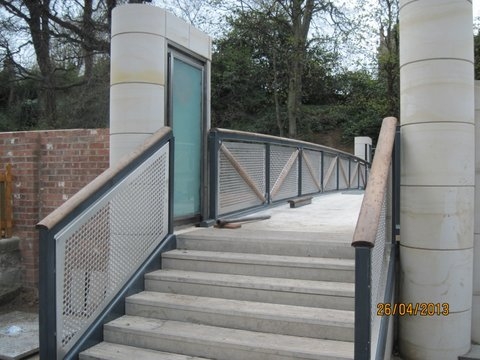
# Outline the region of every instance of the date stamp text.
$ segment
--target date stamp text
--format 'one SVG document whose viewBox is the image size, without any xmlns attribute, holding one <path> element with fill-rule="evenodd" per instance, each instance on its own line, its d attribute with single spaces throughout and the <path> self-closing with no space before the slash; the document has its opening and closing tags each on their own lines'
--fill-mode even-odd
<svg viewBox="0 0 480 360">
<path fill-rule="evenodd" d="M 449 304 L 447 303 L 381 303 L 377 303 L 377 316 L 393 316 L 397 315 L 402 316 L 449 316 Z"/>
</svg>

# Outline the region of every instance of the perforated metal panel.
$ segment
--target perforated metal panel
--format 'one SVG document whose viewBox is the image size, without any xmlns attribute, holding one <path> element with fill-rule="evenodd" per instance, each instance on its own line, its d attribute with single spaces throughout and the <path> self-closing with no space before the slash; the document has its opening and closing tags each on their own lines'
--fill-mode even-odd
<svg viewBox="0 0 480 360">
<path fill-rule="evenodd" d="M 266 188 L 265 171 L 265 159 L 266 153 L 264 144 L 235 142 L 223 142 L 223 145 L 234 158 L 228 158 L 225 151 L 219 151 L 219 177 L 218 181 L 219 197 L 219 203 L 218 214 L 223 214 L 263 204 L 265 201 Z M 244 172 L 243 176 L 240 175 L 239 170 Z M 260 195 L 264 196 L 261 199 Z"/>
<path fill-rule="evenodd" d="M 115 187 L 75 219 L 68 228 L 64 229 L 55 235 L 57 246 L 57 306 L 61 306 L 63 310 L 57 313 L 57 349 L 60 358 L 64 356 L 82 334 L 168 233 L 168 208 L 169 148 L 166 144 Z"/>
<path fill-rule="evenodd" d="M 375 353 L 376 346 L 381 320 L 381 316 L 377 316 L 377 304 L 385 304 L 385 292 L 391 248 L 391 236 L 388 228 L 387 213 L 387 196 L 391 195 L 386 194 L 383 201 L 381 213 L 376 236 L 375 245 L 372 250 L 371 259 L 371 315 L 372 353 Z"/>
<path fill-rule="evenodd" d="M 359 187 L 359 163 L 357 162 L 352 161 L 350 165 L 350 187 L 351 189 L 355 189 Z"/>
<path fill-rule="evenodd" d="M 361 163 L 359 167 L 359 183 L 360 187 L 365 188 L 367 181 L 365 171 L 365 164 Z"/>
<path fill-rule="evenodd" d="M 302 155 L 302 194 L 309 194 L 323 191 L 322 190 L 321 183 L 321 171 L 322 153 L 319 151 L 303 150 Z"/>
<path fill-rule="evenodd" d="M 337 156 L 332 154 L 325 153 L 324 156 L 324 191 L 335 190 L 337 189 Z"/>
<path fill-rule="evenodd" d="M 348 189 L 349 187 L 349 160 L 346 158 L 340 157 L 339 160 L 339 174 L 338 189 L 341 190 Z"/>
<path fill-rule="evenodd" d="M 272 201 L 275 201 L 292 197 L 298 196 L 298 156 L 299 152 L 296 148 L 280 146 L 271 146 L 270 151 L 270 192 Z"/>
</svg>

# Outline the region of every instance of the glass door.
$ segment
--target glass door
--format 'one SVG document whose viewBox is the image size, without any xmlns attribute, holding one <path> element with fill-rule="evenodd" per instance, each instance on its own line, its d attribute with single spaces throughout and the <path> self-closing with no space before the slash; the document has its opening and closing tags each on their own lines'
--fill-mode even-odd
<svg viewBox="0 0 480 360">
<path fill-rule="evenodd" d="M 174 185 L 174 217 L 178 220 L 199 217 L 201 208 L 202 160 L 203 148 L 202 143 L 204 124 L 204 69 L 203 65 L 190 58 L 171 51 L 169 55 L 169 121 L 175 138 Z"/>
</svg>

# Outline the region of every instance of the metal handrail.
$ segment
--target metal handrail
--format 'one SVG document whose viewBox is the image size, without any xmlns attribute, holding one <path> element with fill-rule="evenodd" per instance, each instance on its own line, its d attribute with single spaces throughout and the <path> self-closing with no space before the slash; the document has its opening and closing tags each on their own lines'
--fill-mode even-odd
<svg viewBox="0 0 480 360">
<path fill-rule="evenodd" d="M 378 296 L 383 296 L 382 301 L 385 303 L 393 301 L 393 296 L 395 280 L 395 269 L 397 254 L 396 240 L 398 221 L 399 185 L 398 181 L 399 157 L 399 134 L 397 130 L 397 118 L 390 117 L 384 119 L 382 125 L 374 158 L 372 164 L 369 180 L 365 193 L 353 238 L 352 245 L 355 249 L 355 360 L 384 359 L 389 316 L 382 316 L 377 334 L 372 332 L 373 310 L 373 301 L 378 300 Z M 374 258 L 378 260 L 380 253 L 380 259 L 387 257 L 386 264 L 381 262 L 383 267 L 374 273 L 375 263 Z M 389 177 L 391 168 L 392 172 L 391 202 L 389 202 Z M 391 224 L 386 224 L 390 205 L 393 220 Z M 383 231 L 383 242 L 376 245 L 376 239 Z M 374 335 L 377 340 L 377 346 L 372 350 L 372 341 Z M 385 289 L 384 293 L 379 293 L 380 283 L 385 284 Z M 372 294 L 374 286 L 376 290 L 377 299 Z M 387 239 L 392 240 L 387 244 Z M 376 281 L 372 282 L 374 276 Z M 392 167 L 392 158 L 394 162 Z"/>
<path fill-rule="evenodd" d="M 40 352 L 41 359 L 70 359 L 77 358 L 78 353 L 89 345 L 102 339 L 102 325 L 123 306 L 122 301 L 134 288 L 137 292 L 143 287 L 143 272 L 159 266 L 160 253 L 174 246 L 173 223 L 173 135 L 170 128 L 165 127 L 154 134 L 142 145 L 114 166 L 109 168 L 62 205 L 37 224 L 40 233 L 39 256 L 39 296 Z M 115 266 L 116 271 L 124 258 L 113 261 L 113 251 L 118 252 L 118 248 L 110 249 L 112 237 L 118 236 L 112 221 L 126 215 L 125 221 L 134 215 L 128 208 L 122 207 L 127 195 L 131 194 L 130 186 L 135 186 L 144 192 L 131 195 L 143 198 L 149 198 L 150 191 L 162 192 L 162 203 L 155 202 L 154 206 L 162 218 L 162 222 L 154 221 L 147 245 L 137 255 L 116 277 L 115 283 L 110 278 L 102 280 L 109 288 L 96 290 L 100 299 L 91 304 L 87 304 L 88 299 L 84 298 L 85 304 L 72 299 L 71 305 L 65 305 L 65 296 L 75 296 L 67 292 L 78 288 L 69 279 L 79 273 L 90 271 L 88 283 L 97 281 L 101 272 L 106 272 L 107 267 Z M 81 325 L 76 325 L 73 333 L 64 324 L 71 318 L 73 322 L 82 320 Z M 162 180 L 159 184 L 155 179 L 160 175 L 153 169 L 162 169 Z M 146 236 L 144 229 L 139 233 L 134 229 L 131 236 Z M 77 252 L 66 253 L 74 246 Z M 76 262 L 75 266 L 69 265 L 67 261 Z M 88 264 L 93 264 L 93 268 L 84 268 Z M 94 244 L 91 238 L 100 239 Z M 82 262 L 87 258 L 91 258 L 88 263 Z"/>
</svg>

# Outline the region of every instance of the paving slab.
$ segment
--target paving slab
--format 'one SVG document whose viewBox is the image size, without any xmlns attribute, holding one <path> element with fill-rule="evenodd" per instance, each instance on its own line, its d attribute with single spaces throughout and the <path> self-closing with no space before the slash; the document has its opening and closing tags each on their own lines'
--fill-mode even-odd
<svg viewBox="0 0 480 360">
<path fill-rule="evenodd" d="M 16 311 L 14 311 L 6 314 L 0 315 L 0 360 L 13 360 L 22 359 L 29 355 L 38 352 L 39 346 L 39 333 L 38 314 Z"/>
</svg>

